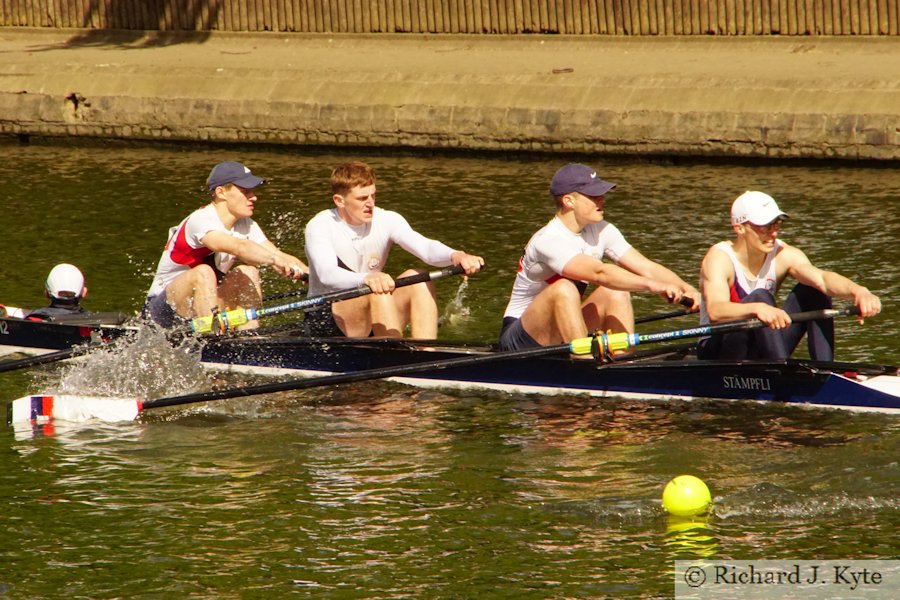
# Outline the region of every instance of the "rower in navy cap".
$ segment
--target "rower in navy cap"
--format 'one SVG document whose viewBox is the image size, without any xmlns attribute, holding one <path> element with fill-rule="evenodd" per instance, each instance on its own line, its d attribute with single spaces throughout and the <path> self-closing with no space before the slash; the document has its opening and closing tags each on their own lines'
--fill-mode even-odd
<svg viewBox="0 0 900 600">
<path fill-rule="evenodd" d="M 573 163 L 558 169 L 551 182 L 550 191 L 556 206 L 555 217 L 530 239 L 519 262 L 511 297 L 505 312 L 500 339 L 501 350 L 515 350 L 566 343 L 598 330 L 613 332 L 634 332 L 634 317 L 630 292 L 646 292 L 657 294 L 669 302 L 676 303 L 687 297 L 695 308 L 699 303 L 699 292 L 669 269 L 647 258 L 627 242 L 621 232 L 604 218 L 605 196 L 617 186 L 604 180 L 590 166 Z M 583 299 L 588 286 L 595 286 L 592 292 Z"/>
<path fill-rule="evenodd" d="M 155 322 L 164 327 L 173 327 L 182 319 L 191 319 L 210 315 L 214 309 L 256 308 L 260 306 L 262 295 L 259 267 L 270 266 L 281 275 L 297 280 L 308 272 L 306 265 L 298 258 L 282 251 L 269 241 L 252 217 L 258 199 L 255 189 L 266 182 L 240 162 L 227 161 L 216 164 L 205 181 L 211 197 L 210 203 L 192 213 L 177 226 L 171 229 L 145 304 L 145 312 Z M 241 328 L 255 328 L 259 322 L 251 321 Z"/>
</svg>

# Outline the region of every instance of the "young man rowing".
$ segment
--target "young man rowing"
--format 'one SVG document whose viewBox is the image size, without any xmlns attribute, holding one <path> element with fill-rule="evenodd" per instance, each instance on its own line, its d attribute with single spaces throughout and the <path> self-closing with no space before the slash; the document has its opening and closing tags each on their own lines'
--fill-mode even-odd
<svg viewBox="0 0 900 600">
<path fill-rule="evenodd" d="M 881 311 L 881 301 L 866 288 L 837 273 L 816 268 L 802 251 L 779 239 L 780 227 L 787 215 L 781 211 L 772 197 L 759 191 L 747 191 L 734 201 L 731 210 L 731 220 L 736 239 L 717 243 L 707 253 L 701 265 L 701 289 L 703 296 L 701 323 L 705 324 L 742 319 L 757 318 L 768 326 L 749 330 L 711 336 L 700 341 L 698 352 L 699 358 L 740 360 L 754 358 L 784 359 L 790 356 L 805 333 L 811 359 L 832 361 L 834 352 L 834 325 L 831 319 L 792 324 L 788 313 L 831 308 L 831 296 L 853 300 L 860 310 L 860 321 Z M 775 296 L 788 275 L 798 282 L 786 299 L 781 309 L 776 306 Z"/>
<path fill-rule="evenodd" d="M 604 220 L 605 197 L 616 185 L 602 180 L 590 166 L 570 163 L 556 172 L 549 190 L 556 204 L 556 217 L 531 237 L 520 260 L 514 286 L 504 317 L 499 346 L 505 351 L 563 343 L 586 336 L 593 331 L 634 332 L 634 316 L 629 292 L 647 292 L 657 294 L 672 304 L 689 297 L 695 306 L 699 303 L 699 292 L 669 269 L 647 258 L 629 244 L 615 226 Z M 589 284 L 597 287 L 591 294 L 581 299 Z M 604 256 L 617 264 L 603 263 Z"/>
<path fill-rule="evenodd" d="M 375 207 L 376 183 L 373 169 L 360 161 L 339 165 L 331 174 L 330 183 L 334 207 L 320 212 L 308 222 L 305 232 L 306 254 L 310 263 L 309 296 L 367 285 L 374 294 L 334 303 L 331 307 L 306 313 L 310 335 L 364 337 L 372 334 L 379 337 L 403 337 L 404 328 L 409 324 L 411 337 L 421 339 L 436 339 L 438 327 L 438 313 L 434 287 L 430 282 L 395 288 L 394 279 L 384 271 L 390 250 L 396 244 L 429 265 L 444 267 L 452 265 L 462 266 L 467 274 L 474 274 L 484 265 L 483 258 L 450 248 L 438 241 L 427 238 L 415 231 L 399 213 Z M 410 269 L 400 275 L 409 276 L 418 272 Z"/>
<path fill-rule="evenodd" d="M 262 300 L 259 266 L 272 266 L 279 274 L 297 280 L 308 270 L 300 259 L 283 252 L 270 242 L 252 218 L 257 200 L 255 188 L 266 182 L 239 162 L 221 162 L 212 169 L 206 182 L 213 201 L 192 213 L 177 226 L 172 228 L 146 301 L 145 311 L 153 321 L 164 327 L 173 327 L 180 320 L 210 315 L 215 307 L 222 311 L 238 308 L 260 307 Z M 241 328 L 253 328 L 259 325 L 253 320 Z M 234 266 L 239 261 L 244 264 Z"/>
</svg>

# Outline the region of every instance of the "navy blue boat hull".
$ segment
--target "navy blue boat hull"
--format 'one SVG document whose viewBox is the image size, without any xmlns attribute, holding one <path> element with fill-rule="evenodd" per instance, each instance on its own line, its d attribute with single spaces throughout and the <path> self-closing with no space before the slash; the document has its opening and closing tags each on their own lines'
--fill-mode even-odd
<svg viewBox="0 0 900 600">
<path fill-rule="evenodd" d="M 408 375 L 422 384 L 562 393 L 589 393 L 594 395 L 657 398 L 703 398 L 784 402 L 865 410 L 891 411 L 900 409 L 900 397 L 863 386 L 861 380 L 878 374 L 897 375 L 897 368 L 850 363 L 818 363 L 800 360 L 768 362 L 726 362 L 683 359 L 597 364 L 591 360 L 573 360 L 565 356 L 522 359 L 518 358 L 445 368 L 439 366 Z M 416 344 L 400 342 L 389 343 L 290 339 L 262 338 L 240 342 L 226 341 L 207 344 L 203 351 L 203 361 L 250 368 L 261 367 L 316 373 L 352 372 L 424 363 L 435 363 L 464 356 L 482 356 L 491 350 L 483 346 L 438 346 L 424 350 Z"/>
<path fill-rule="evenodd" d="M 12 318 L 0 318 L 0 346 L 11 352 L 20 352 L 28 354 L 67 349 L 80 344 L 108 341 L 126 333 L 127 329 L 122 327 L 93 324 L 71 324 L 36 321 Z"/>
<path fill-rule="evenodd" d="M 734 363 L 710 361 L 658 359 L 649 361 L 603 364 L 557 356 L 524 359 L 514 358 L 447 368 L 428 368 L 408 376 L 418 384 L 451 387 L 470 387 L 546 393 L 586 393 L 598 396 L 616 396 L 640 398 L 703 398 L 784 402 L 849 409 L 900 412 L 900 392 L 886 393 L 866 386 L 864 380 L 878 375 L 898 376 L 897 367 L 851 363 L 818 363 L 800 360 Z M 468 356 L 474 357 L 490 355 L 493 349 L 485 345 L 443 343 L 429 346 L 401 340 L 316 339 L 284 334 L 207 339 L 202 348 L 201 361 L 217 367 L 259 371 L 301 372 L 305 374 L 350 372 L 436 362 Z M 112 339 L 127 332 L 127 328 L 34 322 L 0 317 L 0 347 L 30 354 L 65 349 L 74 345 Z"/>
</svg>

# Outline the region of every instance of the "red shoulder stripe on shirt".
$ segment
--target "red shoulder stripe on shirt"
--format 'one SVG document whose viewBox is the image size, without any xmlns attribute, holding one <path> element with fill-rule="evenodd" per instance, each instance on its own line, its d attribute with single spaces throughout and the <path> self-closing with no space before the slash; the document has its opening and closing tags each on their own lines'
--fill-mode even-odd
<svg viewBox="0 0 900 600">
<path fill-rule="evenodd" d="M 190 247 L 186 239 L 186 228 L 187 220 L 181 226 L 176 234 L 172 243 L 172 248 L 170 252 L 170 257 L 173 262 L 191 267 L 192 268 L 202 263 L 204 258 L 213 253 L 210 249 L 205 247 L 195 248 Z"/>
</svg>

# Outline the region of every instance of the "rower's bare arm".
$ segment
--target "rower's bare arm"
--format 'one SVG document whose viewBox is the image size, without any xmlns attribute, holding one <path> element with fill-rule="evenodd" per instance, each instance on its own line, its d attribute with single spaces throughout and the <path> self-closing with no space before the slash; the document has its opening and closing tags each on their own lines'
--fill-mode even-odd
<svg viewBox="0 0 900 600">
<path fill-rule="evenodd" d="M 798 249 L 792 247 L 789 254 L 788 273 L 798 281 L 814 288 L 830 296 L 853 301 L 860 309 L 859 320 L 861 324 L 864 318 L 877 315 L 881 309 L 880 299 L 865 287 L 834 271 L 826 271 L 812 265 L 804 253 Z"/>
<path fill-rule="evenodd" d="M 561 275 L 569 279 L 585 281 L 615 290 L 634 292 L 647 292 L 662 295 L 678 295 L 680 291 L 677 286 L 636 274 L 615 264 L 606 263 L 586 255 L 579 254 L 568 261 L 562 271 Z"/>
<path fill-rule="evenodd" d="M 677 292 L 673 295 L 666 295 L 665 300 L 674 303 L 680 302 L 684 297 L 690 298 L 693 303 L 692 310 L 698 310 L 700 303 L 700 292 L 681 278 L 675 273 L 666 267 L 646 257 L 636 249 L 632 247 L 619 259 L 619 265 L 636 274 L 677 287 Z"/>
<path fill-rule="evenodd" d="M 295 257 L 285 258 L 289 256 L 279 251 L 271 242 L 267 242 L 268 246 L 244 239 L 239 239 L 219 231 L 211 231 L 203 237 L 202 242 L 206 247 L 215 252 L 223 252 L 234 255 L 237 259 L 246 264 L 254 266 L 273 266 L 282 274 L 290 273 L 292 266 L 296 270 L 298 278 L 306 266 Z"/>
<path fill-rule="evenodd" d="M 837 295 L 833 292 L 828 292 L 824 271 L 813 265 L 806 255 L 798 248 L 784 244 L 784 246 L 778 256 L 778 262 L 782 265 L 787 274 L 799 282 L 814 288 L 823 293 L 831 295 Z"/>
<path fill-rule="evenodd" d="M 881 310 L 881 300 L 865 287 L 836 272 L 822 270 L 810 264 L 805 264 L 797 267 L 791 272 L 798 281 L 817 288 L 824 293 L 830 296 L 852 301 L 860 308 L 859 322 L 862 323 L 864 318 L 877 315 Z"/>
<path fill-rule="evenodd" d="M 272 242 L 267 240 L 260 245 L 271 253 L 273 258 L 272 267 L 281 275 L 297 280 L 307 273 L 309 269 L 303 261 L 296 257 L 286 253 L 277 248 Z"/>
<path fill-rule="evenodd" d="M 749 303 L 731 302 L 730 288 L 733 281 L 733 265 L 727 255 L 719 249 L 713 247 L 707 253 L 701 265 L 701 288 L 707 312 L 712 323 L 755 318 L 775 329 L 787 327 L 791 321 L 787 313 L 781 309 L 761 302 Z"/>
<path fill-rule="evenodd" d="M 844 299 L 851 300 L 860 308 L 859 320 L 861 324 L 864 318 L 875 316 L 880 312 L 882 307 L 879 297 L 872 293 L 865 287 L 854 282 L 841 274 L 831 271 L 822 271 L 827 294 Z"/>
</svg>

